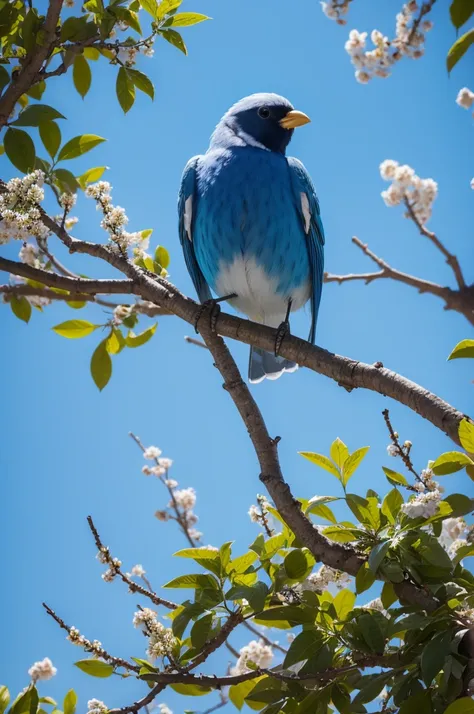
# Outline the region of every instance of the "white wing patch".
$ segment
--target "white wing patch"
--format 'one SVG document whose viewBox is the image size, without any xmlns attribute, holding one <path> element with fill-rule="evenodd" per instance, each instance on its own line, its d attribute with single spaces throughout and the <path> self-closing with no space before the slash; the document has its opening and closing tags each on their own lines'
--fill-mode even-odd
<svg viewBox="0 0 474 714">
<path fill-rule="evenodd" d="M 193 198 L 191 194 L 185 201 L 184 212 L 184 216 L 183 218 L 185 231 L 190 242 L 192 242 L 192 236 L 191 232 L 192 218 L 193 202 Z"/>
<path fill-rule="evenodd" d="M 304 229 L 306 234 L 310 233 L 309 232 L 311 221 L 311 214 L 308 197 L 306 193 L 302 192 L 300 193 L 302 210 L 305 222 Z"/>
</svg>

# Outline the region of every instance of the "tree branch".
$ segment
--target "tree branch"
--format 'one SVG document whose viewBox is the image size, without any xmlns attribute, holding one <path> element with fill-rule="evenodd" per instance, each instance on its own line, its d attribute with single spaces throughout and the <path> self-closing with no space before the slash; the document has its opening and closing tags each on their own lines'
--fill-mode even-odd
<svg viewBox="0 0 474 714">
<path fill-rule="evenodd" d="M 445 301 L 445 310 L 455 310 L 464 315 L 470 324 L 474 325 L 474 291 L 464 284 L 462 289 L 456 290 L 417 277 L 392 268 L 388 263 L 373 252 L 358 238 L 354 236 L 351 241 L 377 265 L 382 269 L 380 271 L 368 273 L 340 275 L 325 273 L 324 282 L 328 283 L 333 282 L 340 283 L 357 280 L 362 280 L 367 284 L 379 279 L 391 279 L 413 287 L 421 293 L 428 293 L 436 296 Z M 418 226 L 425 231 L 424 235 L 429 234 L 437 238 L 417 222 Z M 450 256 L 457 262 L 455 256 Z"/>
<path fill-rule="evenodd" d="M 50 0 L 43 28 L 44 34 L 41 44 L 35 44 L 33 49 L 27 55 L 18 74 L 10 83 L 0 100 L 0 128 L 4 127 L 13 111 L 18 100 L 32 85 L 44 62 L 50 54 L 56 39 L 56 29 L 62 7 L 63 0 Z"/>
<path fill-rule="evenodd" d="M 280 350 L 282 356 L 329 378 L 348 389 L 360 387 L 388 396 L 413 410 L 449 436 L 455 442 L 459 444 L 458 429 L 461 420 L 467 417 L 434 394 L 402 376 L 383 367 L 380 362 L 370 365 L 332 353 L 293 336 L 287 336 L 284 340 Z M 149 301 L 178 316 L 193 326 L 200 310 L 197 303 L 181 294 L 176 287 L 164 279 L 141 269 L 115 250 L 107 246 L 75 239 L 46 215 L 43 220 L 66 245 L 72 253 L 76 252 L 103 259 L 128 277 L 130 281 L 94 281 L 82 280 L 76 283 L 66 282 L 66 278 L 25 266 L 19 274 L 26 273 L 25 268 L 29 271 L 27 276 L 45 284 L 70 289 L 73 285 L 82 292 L 93 292 L 90 287 L 95 283 L 95 290 L 99 291 L 108 283 L 139 295 L 145 300 Z M 219 334 L 271 352 L 274 348 L 276 330 L 244 319 L 221 313 L 216 324 Z M 1 258 L 0 268 L 12 272 L 18 264 Z"/>
</svg>

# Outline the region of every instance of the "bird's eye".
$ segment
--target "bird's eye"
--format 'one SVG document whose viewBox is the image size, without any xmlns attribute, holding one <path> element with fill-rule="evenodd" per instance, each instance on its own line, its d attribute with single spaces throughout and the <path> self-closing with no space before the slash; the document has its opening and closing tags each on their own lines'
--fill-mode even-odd
<svg viewBox="0 0 474 714">
<path fill-rule="evenodd" d="M 264 106 L 265 107 L 260 107 L 258 110 L 258 116 L 264 119 L 268 118 L 270 116 L 270 112 L 268 108 Z"/>
</svg>

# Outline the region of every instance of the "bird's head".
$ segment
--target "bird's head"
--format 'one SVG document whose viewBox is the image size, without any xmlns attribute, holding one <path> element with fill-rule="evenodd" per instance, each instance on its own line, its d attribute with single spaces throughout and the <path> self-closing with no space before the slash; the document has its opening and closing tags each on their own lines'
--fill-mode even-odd
<svg viewBox="0 0 474 714">
<path fill-rule="evenodd" d="M 217 126 L 212 138 L 212 144 L 227 145 L 232 144 L 253 146 L 283 154 L 291 139 L 294 128 L 298 127 L 310 122 L 309 117 L 302 112 L 295 110 L 290 102 L 283 97 L 270 93 L 261 93 L 252 95 L 241 100 L 228 110 Z"/>
</svg>

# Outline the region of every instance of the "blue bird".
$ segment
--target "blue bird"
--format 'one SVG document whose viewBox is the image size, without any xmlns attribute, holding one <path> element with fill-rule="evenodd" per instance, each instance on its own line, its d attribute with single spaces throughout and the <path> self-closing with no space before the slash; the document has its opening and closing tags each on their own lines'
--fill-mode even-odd
<svg viewBox="0 0 474 714">
<path fill-rule="evenodd" d="M 294 129 L 311 121 L 304 113 L 295 110 L 288 100 L 275 94 L 259 93 L 240 100 L 223 117 L 214 131 L 206 154 L 190 158 L 183 173 L 178 202 L 180 239 L 187 267 L 202 305 L 211 307 L 211 322 L 215 327 L 217 302 L 225 300 L 252 320 L 278 329 L 274 354 L 251 347 L 248 379 L 253 383 L 278 378 L 283 372 L 296 370 L 298 365 L 277 355 L 282 341 L 289 328 L 289 315 L 309 301 L 311 309 L 311 327 L 308 339 L 313 345 L 323 280 L 324 235 L 318 200 L 309 174 L 299 160 L 285 155 Z M 211 290 L 219 297 L 213 300 Z"/>
</svg>

